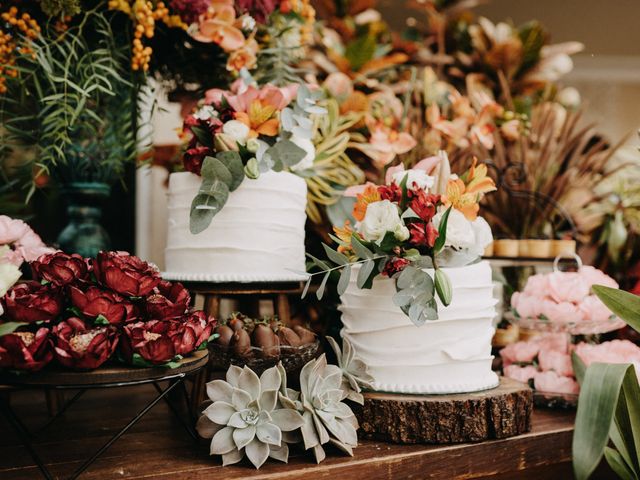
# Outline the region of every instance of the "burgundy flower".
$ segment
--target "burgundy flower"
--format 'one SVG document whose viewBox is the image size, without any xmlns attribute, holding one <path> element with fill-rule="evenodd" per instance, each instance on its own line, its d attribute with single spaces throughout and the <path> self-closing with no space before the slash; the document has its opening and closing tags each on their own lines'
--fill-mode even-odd
<svg viewBox="0 0 640 480">
<path fill-rule="evenodd" d="M 174 347 L 174 343 L 169 334 L 177 327 L 176 322 L 153 320 L 145 322 L 137 322 L 124 325 L 121 346 L 121 351 L 126 361 L 133 363 L 134 354 L 137 354 L 145 360 L 153 364 L 163 364 L 173 359 L 177 354 Z"/>
<path fill-rule="evenodd" d="M 50 321 L 56 318 L 63 311 L 63 301 L 61 293 L 59 289 L 48 285 L 42 285 L 34 281 L 27 281 L 19 284 L 10 289 L 4 298 L 5 311 L 7 316 L 11 320 L 30 323 L 42 321 Z"/>
<path fill-rule="evenodd" d="M 14 332 L 0 337 L 0 368 L 3 368 L 34 372 L 39 370 L 49 363 L 53 357 L 49 335 L 49 330 L 44 327 L 40 327 L 35 333 L 29 332 Z"/>
<path fill-rule="evenodd" d="M 184 22 L 188 24 L 195 23 L 200 15 L 206 12 L 211 3 L 211 0 L 170 0 L 169 4 L 173 13 L 179 15 Z"/>
<path fill-rule="evenodd" d="M 187 149 L 183 156 L 183 165 L 186 170 L 197 175 L 200 175 L 203 161 L 205 157 L 209 156 L 213 156 L 213 152 L 210 148 L 201 146 Z"/>
<path fill-rule="evenodd" d="M 56 359 L 64 366 L 76 370 L 89 370 L 97 368 L 107 361 L 113 353 L 118 343 L 118 334 L 116 328 L 109 326 L 89 327 L 81 319 L 73 317 L 56 325 L 52 331 L 54 342 Z"/>
<path fill-rule="evenodd" d="M 410 262 L 407 259 L 399 257 L 394 257 L 387 262 L 382 272 L 382 275 L 386 275 L 387 277 L 391 277 L 395 274 L 402 271 Z"/>
<path fill-rule="evenodd" d="M 270 15 L 280 4 L 282 0 L 238 0 L 235 2 L 241 13 L 249 13 L 258 23 L 265 24 Z"/>
<path fill-rule="evenodd" d="M 160 283 L 161 279 L 157 268 L 140 259 L 125 252 L 100 252 L 97 256 L 94 267 L 95 274 L 97 279 L 101 284 L 122 295 L 133 297 L 139 297 L 147 295 Z"/>
<path fill-rule="evenodd" d="M 93 286 L 89 287 L 85 292 L 74 286 L 71 286 L 69 290 L 70 299 L 73 306 L 77 308 L 85 317 L 95 319 L 99 316 L 103 316 L 109 324 L 116 325 L 136 320 L 138 316 L 137 308 L 129 301 L 120 295 L 116 293 Z"/>
<path fill-rule="evenodd" d="M 212 334 L 217 322 L 213 317 L 209 316 L 199 309 L 198 311 L 189 312 L 189 315 L 185 321 L 186 325 L 193 329 L 196 337 L 194 349 L 198 348 L 211 337 Z"/>
<path fill-rule="evenodd" d="M 64 286 L 75 282 L 79 280 L 86 280 L 88 276 L 89 270 L 87 263 L 83 257 L 77 254 L 68 255 L 62 252 L 55 252 L 40 256 L 37 260 L 31 263 L 31 265 L 35 278 L 49 282 L 57 286 Z"/>
<path fill-rule="evenodd" d="M 395 182 L 390 185 L 378 186 L 378 191 L 382 200 L 388 200 L 394 203 L 399 203 L 402 198 L 402 190 Z"/>
<path fill-rule="evenodd" d="M 440 199 L 440 195 L 427 194 L 424 190 L 420 189 L 410 191 L 411 200 L 409 206 L 424 222 L 430 222 L 436 212 L 436 206 Z"/>
<path fill-rule="evenodd" d="M 146 300 L 146 309 L 147 313 L 150 318 L 165 320 L 180 318 L 184 315 L 189 305 L 191 298 L 189 292 L 179 283 L 173 283 L 161 281 L 156 288 L 156 293 L 152 293 Z"/>
<path fill-rule="evenodd" d="M 410 243 L 417 246 L 422 246 L 433 247 L 439 234 L 432 222 L 427 223 L 417 222 L 409 224 L 410 238 Z"/>
</svg>

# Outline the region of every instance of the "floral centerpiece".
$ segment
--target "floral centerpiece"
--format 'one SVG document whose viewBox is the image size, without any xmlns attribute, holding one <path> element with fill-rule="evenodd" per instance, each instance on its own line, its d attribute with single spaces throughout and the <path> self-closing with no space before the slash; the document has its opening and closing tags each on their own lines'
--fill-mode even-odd
<svg viewBox="0 0 640 480">
<path fill-rule="evenodd" d="M 435 294 L 446 307 L 451 301 L 451 287 L 447 274 L 440 268 L 444 266 L 462 266 L 475 262 L 492 240 L 490 228 L 483 218 L 478 216 L 479 202 L 484 194 L 495 190 L 494 182 L 487 174 L 486 166 L 475 163 L 462 176 L 450 175 L 447 158 L 443 156 L 426 158 L 408 171 L 401 165 L 387 169 L 387 181 L 385 185 L 368 184 L 346 192 L 357 196 L 353 210 L 354 226 L 348 220 L 343 227 L 336 227 L 332 238 L 339 244 L 336 250 L 324 245 L 329 260 L 325 261 L 309 256 L 321 271 L 309 277 L 307 287 L 314 275 L 323 274 L 323 280 L 317 292 L 318 298 L 322 297 L 329 276 L 333 271 L 341 270 L 337 293 L 344 294 L 348 285 L 353 265 L 359 265 L 356 284 L 360 288 L 371 288 L 373 280 L 379 275 L 396 279 L 397 292 L 393 300 L 417 325 L 438 318 Z M 434 269 L 433 279 L 425 269 Z"/>
<path fill-rule="evenodd" d="M 60 252 L 46 253 L 31 263 L 34 280 L 20 283 L 9 289 L 0 301 L 5 313 L 0 316 L 0 368 L 16 371 L 38 371 L 53 360 L 70 369 L 89 370 L 97 368 L 116 355 L 122 361 L 133 366 L 173 366 L 174 362 L 207 345 L 214 337 L 215 320 L 202 312 L 190 309 L 190 295 L 182 285 L 163 281 L 155 267 L 125 252 L 100 252 L 95 259 L 86 259 L 76 254 L 70 255 Z"/>
<path fill-rule="evenodd" d="M 312 90 L 303 84 L 290 84 L 285 87 L 277 87 L 270 84 L 259 86 L 248 76 L 233 84 L 232 90 L 209 89 L 203 102 L 196 112 L 185 119 L 184 130 L 189 139 L 183 159 L 185 169 L 202 177 L 202 184 L 192 204 L 190 219 L 190 229 L 192 233 L 199 233 L 206 229 L 215 215 L 222 209 L 230 193 L 239 187 L 245 177 L 256 179 L 261 173 L 288 169 L 299 172 L 311 167 L 315 158 L 315 148 L 312 141 L 313 125 L 312 114 L 324 114 L 327 110 L 315 104 L 322 94 L 319 90 Z"/>
</svg>

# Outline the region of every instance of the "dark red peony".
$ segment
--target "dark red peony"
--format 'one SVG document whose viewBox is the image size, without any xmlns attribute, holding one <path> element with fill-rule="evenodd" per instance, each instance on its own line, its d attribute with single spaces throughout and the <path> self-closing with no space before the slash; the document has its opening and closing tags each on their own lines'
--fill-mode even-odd
<svg viewBox="0 0 640 480">
<path fill-rule="evenodd" d="M 120 295 L 93 285 L 84 291 L 72 285 L 69 289 L 70 300 L 73 306 L 79 310 L 84 316 L 95 320 L 98 316 L 102 316 L 109 324 L 116 325 L 136 320 L 138 316 L 137 308 L 129 301 Z"/>
<path fill-rule="evenodd" d="M 188 309 L 191 299 L 189 292 L 179 283 L 172 283 L 165 281 L 161 281 L 153 292 L 146 300 L 146 310 L 149 318 L 165 320 L 181 318 Z"/>
<path fill-rule="evenodd" d="M 148 295 L 160 283 L 161 279 L 157 268 L 142 260 L 125 252 L 100 252 L 97 256 L 94 266 L 94 271 L 98 282 L 116 292 L 129 297 L 140 297 Z"/>
<path fill-rule="evenodd" d="M 434 226 L 432 222 L 426 224 L 421 222 L 414 222 L 409 225 L 410 237 L 409 242 L 416 246 L 420 246 L 433 247 L 439 234 L 437 229 Z"/>
<path fill-rule="evenodd" d="M 424 222 L 430 222 L 436 212 L 436 206 L 440 200 L 440 195 L 429 194 L 421 189 L 416 189 L 409 192 L 411 199 L 409 206 Z"/>
<path fill-rule="evenodd" d="M 61 293 L 58 288 L 47 285 L 43 285 L 34 281 L 27 281 L 19 284 L 10 289 L 4 297 L 5 313 L 10 320 L 30 323 L 51 321 L 60 315 L 63 309 L 63 301 Z"/>
<path fill-rule="evenodd" d="M 258 23 L 265 24 L 271 13 L 281 4 L 281 0 L 236 0 L 236 4 L 239 10 L 243 13 L 249 13 Z M 288 13 L 287 11 L 282 13 Z"/>
<path fill-rule="evenodd" d="M 123 331 L 120 349 L 125 360 L 132 364 L 136 353 L 145 360 L 153 364 L 163 364 L 173 359 L 177 354 L 174 347 L 174 343 L 170 336 L 171 332 L 178 327 L 177 322 L 154 320 L 143 322 L 137 322 L 125 325 Z"/>
<path fill-rule="evenodd" d="M 195 349 L 199 348 L 203 343 L 208 341 L 213 334 L 217 321 L 212 317 L 207 315 L 201 310 L 189 312 L 189 315 L 185 321 L 187 325 L 194 329 L 196 338 Z"/>
<path fill-rule="evenodd" d="M 172 12 L 180 16 L 181 20 L 188 24 L 196 23 L 200 15 L 206 12 L 211 3 L 211 0 L 170 0 L 169 2 Z"/>
<path fill-rule="evenodd" d="M 82 319 L 73 317 L 56 325 L 52 331 L 56 359 L 65 367 L 76 370 L 91 370 L 99 367 L 111 357 L 118 343 L 118 333 L 115 327 L 107 326 L 89 327 Z"/>
<path fill-rule="evenodd" d="M 185 170 L 200 176 L 203 161 L 205 157 L 209 156 L 213 156 L 214 152 L 210 148 L 206 147 L 194 147 L 186 150 L 183 156 L 183 163 Z"/>
<path fill-rule="evenodd" d="M 48 364 L 53 359 L 53 353 L 51 347 L 51 342 L 48 328 L 41 327 L 35 333 L 29 332 L 14 332 L 0 337 L 0 368 L 4 368 L 25 371 L 38 371 Z"/>
<path fill-rule="evenodd" d="M 212 317 L 208 317 L 203 311 L 195 311 L 190 313 L 184 322 L 180 322 L 176 324 L 175 328 L 170 331 L 169 335 L 173 342 L 176 354 L 185 356 L 198 349 L 204 342 L 208 341 L 212 334 L 215 327 L 215 321 Z"/>
<path fill-rule="evenodd" d="M 381 274 L 391 278 L 395 274 L 402 271 L 408 264 L 409 266 L 410 261 L 404 258 L 398 257 L 393 257 L 386 263 L 384 268 Z"/>
<path fill-rule="evenodd" d="M 89 268 L 84 258 L 77 254 L 68 255 L 62 252 L 56 252 L 40 256 L 37 260 L 31 263 L 31 265 L 35 278 L 45 281 L 57 286 L 64 286 L 80 280 L 87 280 L 89 273 Z"/>
</svg>

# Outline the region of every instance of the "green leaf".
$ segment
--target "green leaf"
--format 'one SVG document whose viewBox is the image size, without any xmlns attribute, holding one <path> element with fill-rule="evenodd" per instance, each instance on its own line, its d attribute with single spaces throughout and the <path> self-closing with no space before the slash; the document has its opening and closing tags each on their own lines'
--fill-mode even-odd
<svg viewBox="0 0 640 480">
<path fill-rule="evenodd" d="M 435 288 L 436 291 L 440 300 L 444 306 L 450 305 L 452 298 L 452 288 L 450 280 L 446 273 L 441 269 L 436 269 L 434 278 Z"/>
<path fill-rule="evenodd" d="M 281 140 L 266 150 L 265 154 L 270 156 L 274 163 L 273 170 L 280 171 L 285 167 L 290 167 L 300 162 L 306 155 L 306 151 L 298 146 L 290 140 Z"/>
<path fill-rule="evenodd" d="M 577 480 L 587 480 L 598 465 L 602 457 L 609 438 L 609 433 L 614 421 L 614 414 L 618 403 L 619 395 L 625 375 L 630 371 L 635 375 L 628 365 L 622 364 L 609 364 L 595 363 L 590 365 L 585 374 L 578 402 L 575 427 L 572 444 L 574 472 Z"/>
<path fill-rule="evenodd" d="M 245 173 L 243 164 L 239 153 L 235 151 L 227 151 L 223 152 L 218 152 L 215 157 L 221 161 L 231 174 L 231 181 L 228 185 L 230 192 L 237 189 L 245 178 Z"/>
<path fill-rule="evenodd" d="M 323 243 L 322 245 L 329 259 L 335 263 L 339 265 L 345 265 L 349 263 L 349 259 L 343 254 L 333 249 L 327 245 Z"/>
<path fill-rule="evenodd" d="M 370 259 L 363 263 L 358 273 L 357 280 L 357 284 L 358 288 L 364 288 L 366 283 L 373 271 L 375 266 L 375 262 Z"/>
<path fill-rule="evenodd" d="M 304 299 L 306 296 L 308 292 L 309 286 L 310 288 L 311 281 L 313 277 L 309 277 L 306 282 L 303 290 L 301 295 L 301 299 Z"/>
<path fill-rule="evenodd" d="M 24 322 L 7 322 L 5 323 L 0 323 L 0 337 L 12 333 L 20 327 L 28 324 Z"/>
<path fill-rule="evenodd" d="M 330 270 L 331 268 L 328 264 L 312 255 L 306 252 L 306 256 L 310 258 L 314 263 L 317 266 L 323 270 L 323 271 Z"/>
<path fill-rule="evenodd" d="M 106 317 L 104 315 L 100 314 L 95 319 L 93 323 L 96 325 L 108 325 L 110 324 Z"/>
<path fill-rule="evenodd" d="M 437 253 L 444 247 L 446 240 L 446 235 L 448 220 L 452 207 L 451 205 L 445 212 L 442 217 L 438 230 L 439 234 L 435 242 L 434 247 L 434 252 Z"/>
<path fill-rule="evenodd" d="M 573 351 L 571 355 L 572 364 L 576 378 L 579 384 L 582 384 L 586 370 L 586 366 L 580 357 Z"/>
<path fill-rule="evenodd" d="M 321 300 L 324 293 L 329 276 L 330 276 L 330 272 L 326 272 L 318 289 L 316 292 L 317 300 Z"/>
<path fill-rule="evenodd" d="M 346 291 L 348 287 L 350 281 L 351 275 L 351 265 L 346 265 L 342 270 L 340 276 L 337 286 L 337 292 L 339 296 L 343 295 Z"/>
<path fill-rule="evenodd" d="M 356 72 L 369 61 L 373 58 L 377 44 L 375 37 L 369 34 L 366 34 L 348 43 L 345 52 L 345 57 L 349 62 L 352 71 Z"/>
<path fill-rule="evenodd" d="M 352 236 L 352 240 L 351 244 L 354 251 L 358 258 L 363 259 L 369 259 L 374 257 L 373 252 L 366 247 L 358 237 L 355 233 Z"/>
<path fill-rule="evenodd" d="M 205 158 L 202 164 L 201 173 L 202 178 L 206 180 L 213 181 L 218 180 L 224 182 L 228 187 L 231 185 L 233 177 L 228 168 L 216 157 L 205 157 Z"/>
<path fill-rule="evenodd" d="M 197 234 L 205 230 L 210 224 L 214 217 L 222 208 L 227 203 L 229 192 L 227 185 L 223 182 L 218 180 L 209 181 L 204 178 L 200 192 L 192 202 L 190 213 L 190 233 Z"/>
<path fill-rule="evenodd" d="M 394 233 L 389 231 L 385 233 L 385 234 L 380 244 L 380 249 L 386 253 L 390 253 L 393 249 L 395 247 L 401 244 L 396 238 Z"/>
<path fill-rule="evenodd" d="M 635 330 L 640 332 L 640 296 L 614 288 L 599 285 L 595 285 L 592 289 L 598 297 L 613 313 L 626 322 Z"/>
<path fill-rule="evenodd" d="M 190 129 L 196 138 L 199 143 L 204 146 L 211 148 L 214 146 L 213 141 L 213 137 L 209 131 L 203 127 L 199 126 L 191 126 Z"/>
<path fill-rule="evenodd" d="M 634 475 L 623 459 L 619 452 L 609 447 L 605 447 L 604 454 L 606 460 L 608 464 L 615 473 L 623 480 L 637 480 L 637 476 Z"/>
</svg>

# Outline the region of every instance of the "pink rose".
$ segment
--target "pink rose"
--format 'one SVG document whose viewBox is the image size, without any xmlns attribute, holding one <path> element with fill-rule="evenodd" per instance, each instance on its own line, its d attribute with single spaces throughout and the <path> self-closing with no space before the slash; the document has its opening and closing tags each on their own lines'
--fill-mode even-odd
<svg viewBox="0 0 640 480">
<path fill-rule="evenodd" d="M 514 343 L 507 346 L 500 351 L 500 356 L 502 357 L 505 367 L 513 363 L 531 363 L 538 353 L 539 349 L 539 345 L 533 342 L 520 341 L 515 343 Z"/>
<path fill-rule="evenodd" d="M 544 300 L 541 303 L 540 313 L 546 317 L 551 322 L 563 323 L 576 322 L 583 319 L 583 313 L 572 303 L 567 302 L 555 303 L 554 301 Z"/>
<path fill-rule="evenodd" d="M 217 88 L 206 90 L 205 95 L 205 103 L 208 105 L 212 105 L 219 106 L 223 98 L 225 91 Z"/>
<path fill-rule="evenodd" d="M 550 297 L 558 303 L 565 302 L 570 302 L 577 303 L 581 301 L 589 294 L 590 286 L 585 280 L 582 275 L 576 272 L 555 272 L 548 275 L 548 280 L 549 288 L 548 293 Z"/>
<path fill-rule="evenodd" d="M 515 292 L 512 296 L 511 301 L 511 305 L 517 312 L 520 317 L 525 318 L 535 318 L 539 316 L 541 312 L 542 299 L 534 296 L 519 292 Z"/>
<path fill-rule="evenodd" d="M 532 341 L 538 344 L 540 350 L 551 350 L 560 353 L 568 353 L 569 339 L 566 334 L 562 333 L 546 333 L 541 335 L 536 336 Z"/>
<path fill-rule="evenodd" d="M 531 296 L 542 297 L 548 296 L 549 285 L 548 282 L 547 275 L 541 274 L 535 274 L 537 275 L 532 275 L 528 278 L 523 292 Z"/>
<path fill-rule="evenodd" d="M 592 266 L 583 266 L 579 272 L 580 275 L 590 288 L 594 285 L 603 285 L 612 288 L 619 288 L 618 283 L 612 278 L 600 270 L 597 269 Z"/>
<path fill-rule="evenodd" d="M 600 344 L 590 344 L 582 342 L 575 347 L 575 352 L 587 366 L 593 363 L 636 363 L 640 364 L 640 348 L 633 343 L 627 340 L 611 340 L 613 341 L 604 342 Z"/>
<path fill-rule="evenodd" d="M 589 295 L 579 303 L 578 308 L 582 313 L 585 320 L 599 322 L 603 322 L 608 320 L 612 313 L 598 297 L 594 295 Z"/>
<path fill-rule="evenodd" d="M 538 372 L 534 366 L 530 365 L 522 367 L 517 365 L 509 365 L 504 368 L 503 372 L 505 377 L 507 377 L 527 384 L 529 380 L 535 377 Z"/>
<path fill-rule="evenodd" d="M 5 215 L 0 215 L 0 245 L 15 243 L 30 231 L 30 227 L 24 222 L 22 220 L 14 219 Z"/>
<path fill-rule="evenodd" d="M 573 376 L 574 374 L 570 355 L 568 354 L 550 350 L 545 350 L 541 349 L 538 355 L 538 359 L 539 365 L 542 371 L 547 371 L 552 370 L 560 375 L 567 376 Z"/>
<path fill-rule="evenodd" d="M 576 380 L 571 377 L 558 375 L 555 371 L 550 370 L 545 372 L 538 372 L 534 377 L 534 385 L 537 390 L 544 392 L 575 394 L 579 393 L 579 386 Z"/>
</svg>

